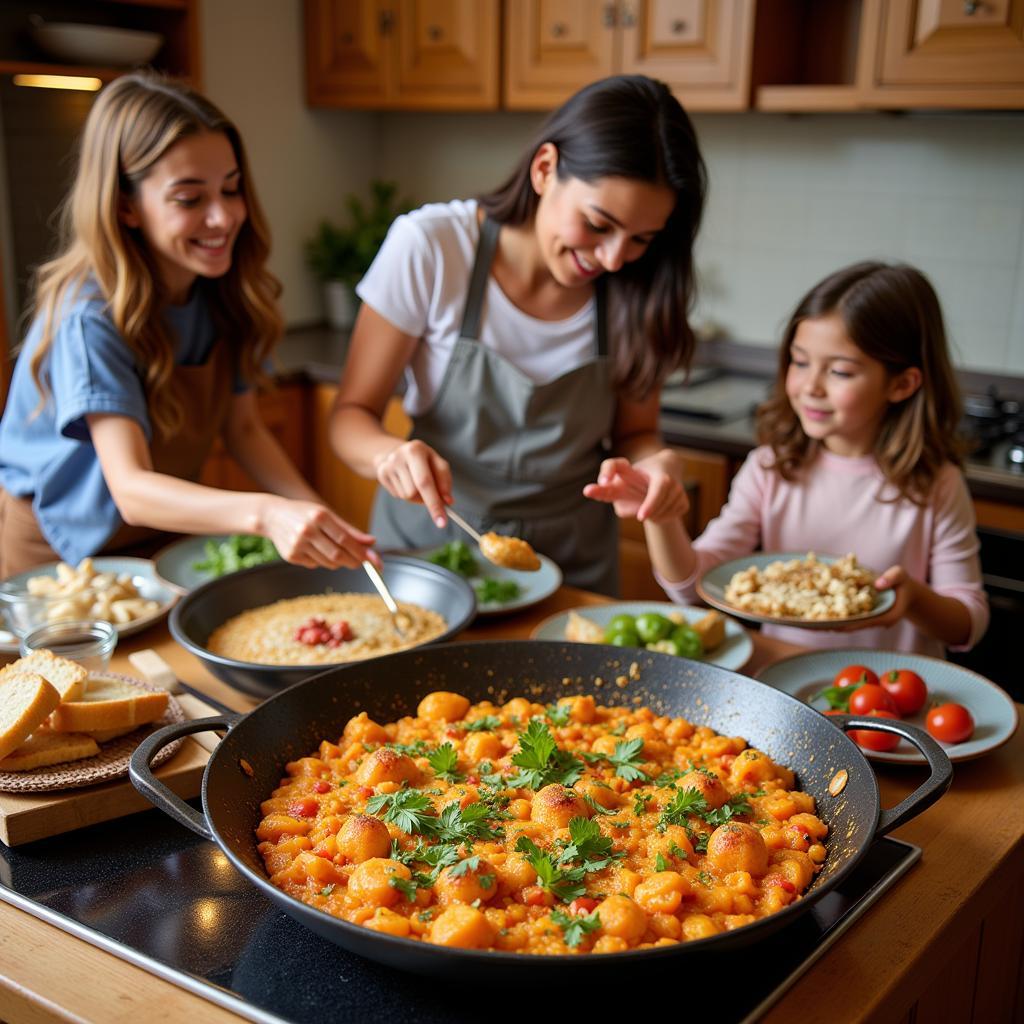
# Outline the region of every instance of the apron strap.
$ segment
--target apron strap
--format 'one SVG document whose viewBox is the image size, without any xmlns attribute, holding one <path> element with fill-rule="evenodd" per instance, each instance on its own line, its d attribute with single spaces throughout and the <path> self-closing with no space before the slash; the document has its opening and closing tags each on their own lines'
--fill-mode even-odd
<svg viewBox="0 0 1024 1024">
<path fill-rule="evenodd" d="M 487 284 L 500 229 L 500 224 L 489 217 L 485 217 L 481 227 L 481 235 L 477 246 L 460 333 L 460 337 L 476 340 L 479 336 L 479 330 Z"/>
<path fill-rule="evenodd" d="M 481 233 L 476 250 L 459 337 L 474 340 L 478 339 L 487 284 L 500 230 L 500 223 L 485 215 L 481 228 Z M 602 275 L 595 281 L 595 347 L 598 358 L 606 358 L 608 354 L 607 305 L 606 278 Z"/>
</svg>

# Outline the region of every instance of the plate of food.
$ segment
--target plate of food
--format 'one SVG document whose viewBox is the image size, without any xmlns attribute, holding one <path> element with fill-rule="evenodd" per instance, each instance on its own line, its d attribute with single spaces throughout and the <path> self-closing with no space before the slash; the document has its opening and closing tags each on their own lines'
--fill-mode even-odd
<svg viewBox="0 0 1024 1024">
<path fill-rule="evenodd" d="M 983 755 L 1008 742 L 1018 727 L 1017 707 L 1007 693 L 988 679 L 959 665 L 929 656 L 892 651 L 852 648 L 806 652 L 777 662 L 759 671 L 756 678 L 799 699 L 824 713 L 831 711 L 870 716 L 874 707 L 925 730 L 942 744 L 951 761 L 966 761 Z M 892 763 L 925 764 L 924 758 L 910 743 L 887 734 L 858 730 L 850 733 L 869 759 Z"/>
<path fill-rule="evenodd" d="M 134 557 L 97 556 L 85 558 L 75 568 L 63 562 L 43 565 L 8 578 L 0 586 L 0 605 L 4 621 L 0 641 L 0 650 L 17 653 L 19 649 L 18 637 L 31 629 L 58 620 L 83 619 L 102 619 L 112 623 L 120 636 L 127 636 L 143 630 L 165 616 L 178 598 L 178 594 L 158 577 L 152 560 Z"/>
<path fill-rule="evenodd" d="M 753 651 L 753 643 L 747 631 L 738 623 L 714 610 L 665 602 L 642 601 L 638 602 L 622 602 L 576 608 L 551 616 L 537 625 L 531 634 L 532 639 L 558 640 L 631 646 L 689 657 L 732 670 L 738 670 L 747 663 Z"/>
<path fill-rule="evenodd" d="M 172 589 L 181 594 L 186 594 L 199 585 L 229 573 L 281 559 L 273 543 L 265 537 L 246 534 L 191 536 L 174 542 L 157 553 L 154 562 L 157 575 Z"/>
<path fill-rule="evenodd" d="M 876 618 L 890 609 L 895 601 L 894 590 L 876 590 L 873 584 L 879 573 L 861 565 L 853 554 L 839 556 L 810 553 L 756 553 L 723 563 L 706 572 L 697 584 L 697 591 L 708 604 L 728 614 L 754 622 L 793 626 L 810 629 L 831 629 Z"/>
<path fill-rule="evenodd" d="M 477 599 L 477 613 L 484 616 L 503 614 L 529 607 L 543 600 L 555 592 L 562 583 L 562 574 L 558 565 L 546 556 L 539 554 L 540 568 L 535 571 L 516 570 L 497 565 L 484 558 L 479 551 L 461 541 L 453 541 L 439 547 L 415 551 L 414 555 L 455 572 L 467 579 L 473 588 Z"/>
</svg>

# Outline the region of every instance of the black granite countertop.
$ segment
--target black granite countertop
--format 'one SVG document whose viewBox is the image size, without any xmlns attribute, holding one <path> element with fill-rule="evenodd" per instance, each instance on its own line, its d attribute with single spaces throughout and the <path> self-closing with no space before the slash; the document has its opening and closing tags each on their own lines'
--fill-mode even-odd
<svg viewBox="0 0 1024 1024">
<path fill-rule="evenodd" d="M 659 425 L 668 444 L 719 453 L 740 460 L 755 446 L 751 392 L 767 392 L 773 375 L 776 353 L 770 348 L 718 341 L 698 352 L 699 365 L 691 376 L 690 388 L 694 395 L 713 381 L 716 405 L 744 410 L 729 418 L 715 419 L 663 409 Z M 349 340 L 349 333 L 318 326 L 290 329 L 276 351 L 277 379 L 283 383 L 290 380 L 305 380 L 315 383 L 337 383 L 344 364 Z M 965 473 L 973 497 L 1024 505 L 1024 467 L 1010 465 L 1006 455 L 1008 443 L 995 445 L 986 455 L 968 458 Z M 963 389 L 979 391 L 993 382 L 1024 387 L 1020 380 L 964 371 L 960 375 Z M 730 388 L 735 389 L 735 401 L 730 401 Z"/>
</svg>

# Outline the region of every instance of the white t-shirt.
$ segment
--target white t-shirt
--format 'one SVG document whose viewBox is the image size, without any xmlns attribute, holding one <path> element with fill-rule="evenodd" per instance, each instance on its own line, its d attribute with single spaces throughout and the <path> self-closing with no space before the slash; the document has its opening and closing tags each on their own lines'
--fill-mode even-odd
<svg viewBox="0 0 1024 1024">
<path fill-rule="evenodd" d="M 421 339 L 405 372 L 404 408 L 412 416 L 429 410 L 444 378 L 461 325 L 479 233 L 476 200 L 458 201 L 430 204 L 396 219 L 374 261 L 356 289 L 360 298 L 402 332 Z M 593 360 L 595 353 L 594 303 L 592 299 L 567 320 L 543 321 L 518 310 L 491 275 L 482 312 L 479 341 L 512 364 L 534 383 L 545 383 Z"/>
</svg>

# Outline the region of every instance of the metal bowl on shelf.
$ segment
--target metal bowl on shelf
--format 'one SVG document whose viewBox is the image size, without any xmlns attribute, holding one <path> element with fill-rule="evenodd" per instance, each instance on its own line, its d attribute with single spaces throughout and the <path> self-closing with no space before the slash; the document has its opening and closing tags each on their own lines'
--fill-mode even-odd
<svg viewBox="0 0 1024 1024">
<path fill-rule="evenodd" d="M 182 598 L 171 614 L 170 631 L 176 642 L 196 656 L 212 674 L 234 688 L 261 699 L 334 666 L 326 664 L 279 665 L 240 661 L 213 653 L 207 645 L 213 631 L 235 615 L 285 599 L 332 592 L 377 594 L 371 581 L 363 569 L 309 569 L 286 562 L 275 562 L 227 575 L 201 585 Z M 382 576 L 395 599 L 431 609 L 444 617 L 448 628 L 430 644 L 448 640 L 468 625 L 477 613 L 474 591 L 463 578 L 444 568 L 413 557 L 384 554 Z"/>
</svg>

